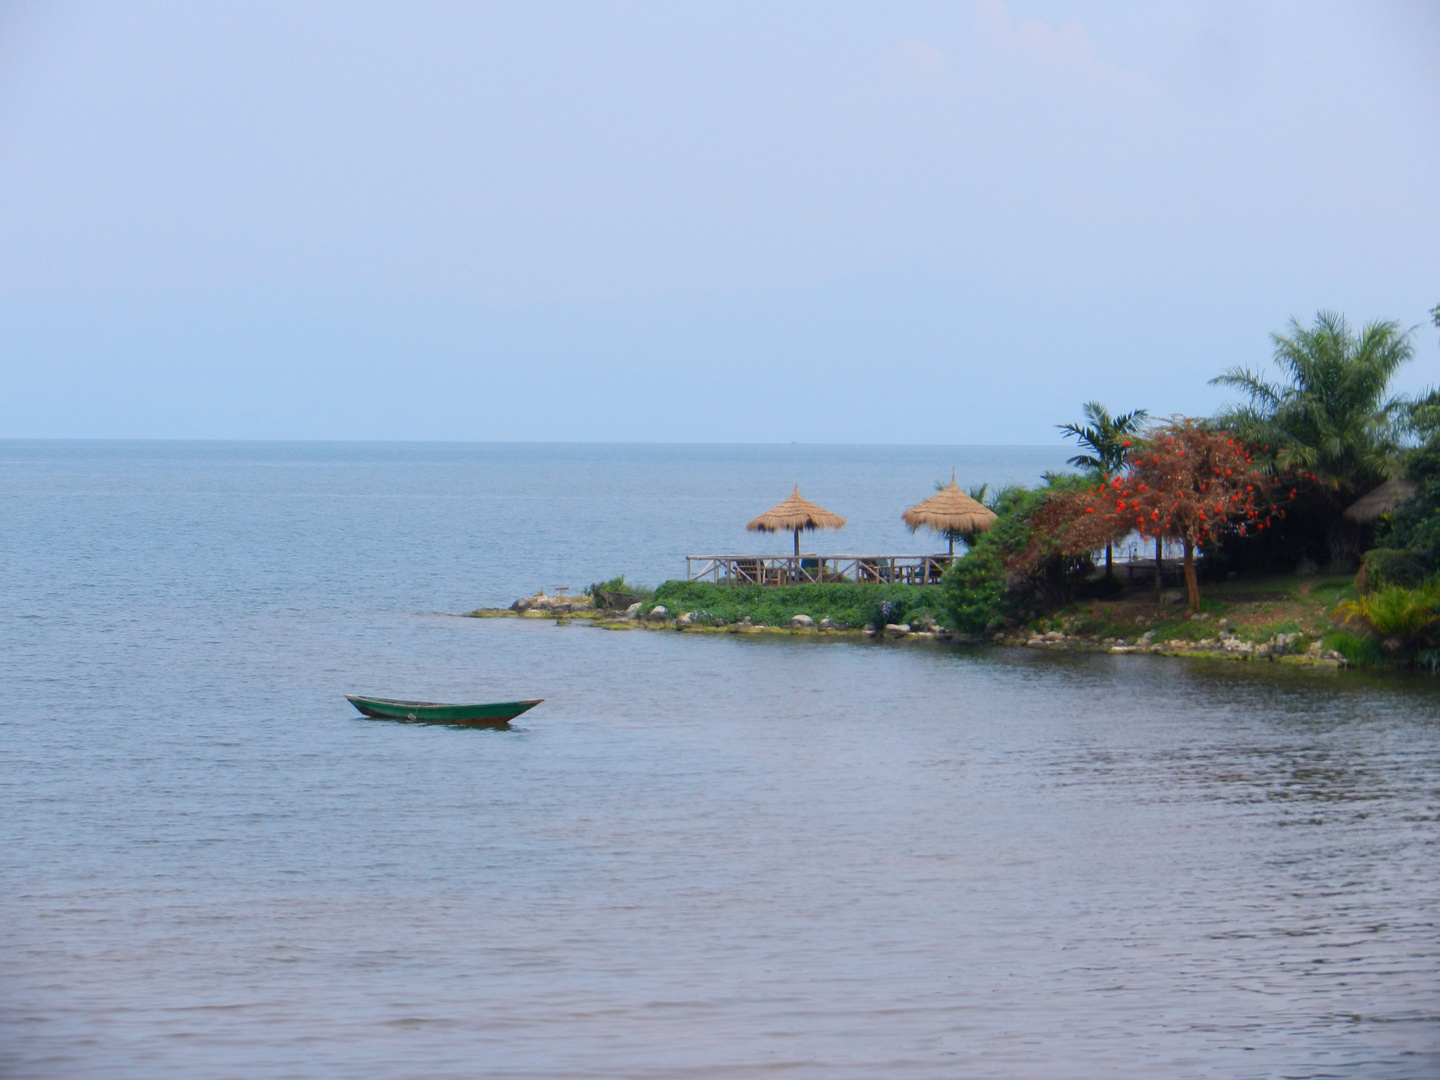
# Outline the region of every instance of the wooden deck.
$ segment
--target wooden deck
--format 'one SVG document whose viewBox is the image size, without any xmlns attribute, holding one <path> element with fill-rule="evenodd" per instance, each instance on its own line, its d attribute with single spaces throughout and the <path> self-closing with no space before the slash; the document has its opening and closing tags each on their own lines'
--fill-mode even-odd
<svg viewBox="0 0 1440 1080">
<path fill-rule="evenodd" d="M 733 555 L 687 556 L 687 580 L 704 581 L 736 586 L 747 585 L 774 586 L 813 583 L 851 582 L 926 585 L 938 584 L 955 557 L 948 555 L 803 555 Z"/>
</svg>

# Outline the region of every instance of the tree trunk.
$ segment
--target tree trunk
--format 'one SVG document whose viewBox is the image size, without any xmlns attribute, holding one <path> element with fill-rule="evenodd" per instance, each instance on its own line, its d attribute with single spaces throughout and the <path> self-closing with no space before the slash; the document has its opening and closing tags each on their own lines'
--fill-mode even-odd
<svg viewBox="0 0 1440 1080">
<path fill-rule="evenodd" d="M 1160 535 L 1156 537 L 1155 578 L 1156 589 L 1158 598 L 1163 591 L 1162 553 L 1163 549 L 1163 539 Z"/>
<path fill-rule="evenodd" d="M 1349 572 L 1355 570 L 1359 563 L 1361 540 L 1361 528 L 1359 524 L 1338 513 L 1331 516 L 1326 528 L 1326 541 L 1329 560 L 1330 573 Z"/>
<path fill-rule="evenodd" d="M 1188 534 L 1184 539 L 1184 576 L 1187 592 L 1188 605 L 1191 613 L 1199 611 L 1200 601 L 1198 582 L 1194 560 L 1194 541 Z"/>
<path fill-rule="evenodd" d="M 1107 543 L 1105 551 L 1106 557 L 1106 581 L 1113 580 L 1113 544 Z"/>
</svg>

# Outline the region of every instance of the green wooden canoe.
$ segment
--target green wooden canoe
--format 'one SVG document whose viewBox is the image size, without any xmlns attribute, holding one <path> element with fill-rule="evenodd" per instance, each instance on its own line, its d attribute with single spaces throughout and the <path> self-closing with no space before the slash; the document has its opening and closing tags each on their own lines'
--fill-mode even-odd
<svg viewBox="0 0 1440 1080">
<path fill-rule="evenodd" d="M 377 699 L 353 695 L 344 695 L 362 714 L 375 718 L 462 724 L 501 725 L 539 704 L 544 699 L 533 699 L 510 702 L 475 704 L 452 704 L 429 702 Z"/>
</svg>

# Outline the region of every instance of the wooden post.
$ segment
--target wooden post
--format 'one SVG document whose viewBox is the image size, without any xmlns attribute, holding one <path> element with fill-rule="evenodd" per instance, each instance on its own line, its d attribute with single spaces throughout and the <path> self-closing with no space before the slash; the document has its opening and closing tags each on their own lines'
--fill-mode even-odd
<svg viewBox="0 0 1440 1080">
<path fill-rule="evenodd" d="M 1184 575 L 1187 592 L 1188 607 L 1192 614 L 1198 611 L 1200 602 L 1197 576 L 1194 563 L 1194 543 L 1191 537 L 1187 534 L 1184 539 Z"/>
</svg>

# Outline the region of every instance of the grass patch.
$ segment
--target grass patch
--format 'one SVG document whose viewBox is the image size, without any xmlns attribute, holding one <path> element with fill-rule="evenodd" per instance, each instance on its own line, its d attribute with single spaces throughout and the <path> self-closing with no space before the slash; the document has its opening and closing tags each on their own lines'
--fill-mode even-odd
<svg viewBox="0 0 1440 1080">
<path fill-rule="evenodd" d="M 1371 636 L 1358 634 L 1346 629 L 1333 629 L 1324 634 L 1322 640 L 1324 648 L 1340 653 L 1351 666 L 1373 668 L 1388 668 L 1396 666 L 1394 658 L 1387 654 L 1377 639 Z"/>
<path fill-rule="evenodd" d="M 1258 643 L 1268 641 L 1280 634 L 1295 633 L 1314 636 L 1301 623 L 1298 619 L 1292 617 L 1264 623 L 1243 625 L 1235 627 L 1236 636 L 1244 640 Z"/>
</svg>

